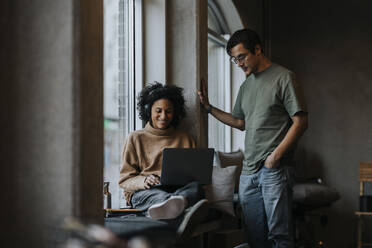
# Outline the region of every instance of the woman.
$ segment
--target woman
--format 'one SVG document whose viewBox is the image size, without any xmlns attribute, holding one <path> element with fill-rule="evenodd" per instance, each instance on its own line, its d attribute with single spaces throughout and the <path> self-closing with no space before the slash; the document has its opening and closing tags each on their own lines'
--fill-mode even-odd
<svg viewBox="0 0 372 248">
<path fill-rule="evenodd" d="M 158 82 L 143 89 L 139 96 L 138 108 L 139 112 L 139 117 L 147 123 L 143 130 L 135 131 L 130 134 L 126 140 L 123 151 L 123 162 L 120 174 L 119 184 L 124 190 L 125 197 L 128 204 L 135 208 L 144 210 L 148 210 L 148 216 L 154 219 L 168 219 L 175 218 L 181 214 L 185 208 L 196 203 L 199 199 L 203 198 L 203 192 L 196 182 L 191 183 L 181 188 L 176 188 L 152 187 L 160 183 L 162 152 L 164 148 L 193 148 L 196 146 L 193 138 L 186 133 L 176 130 L 179 123 L 185 116 L 185 101 L 182 94 L 183 89 L 175 86 L 164 86 Z"/>
</svg>

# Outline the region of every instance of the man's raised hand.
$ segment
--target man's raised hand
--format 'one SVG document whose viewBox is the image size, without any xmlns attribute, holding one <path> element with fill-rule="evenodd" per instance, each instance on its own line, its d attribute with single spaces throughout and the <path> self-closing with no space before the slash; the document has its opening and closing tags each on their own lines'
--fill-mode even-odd
<svg viewBox="0 0 372 248">
<path fill-rule="evenodd" d="M 202 77 L 201 81 L 200 90 L 198 90 L 198 94 L 200 99 L 201 104 L 206 108 L 210 105 L 208 95 L 208 89 L 205 81 Z"/>
</svg>

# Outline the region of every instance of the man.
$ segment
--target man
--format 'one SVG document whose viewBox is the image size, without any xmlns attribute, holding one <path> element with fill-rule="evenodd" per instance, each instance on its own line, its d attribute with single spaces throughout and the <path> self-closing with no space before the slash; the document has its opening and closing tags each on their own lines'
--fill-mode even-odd
<svg viewBox="0 0 372 248">
<path fill-rule="evenodd" d="M 259 37 L 253 30 L 244 29 L 236 31 L 229 40 L 226 49 L 232 61 L 243 70 L 247 78 L 240 87 L 232 114 L 220 110 L 209 103 L 206 85 L 202 81 L 202 91 L 198 92 L 202 104 L 209 113 L 222 122 L 238 129 L 245 130 L 245 146 L 243 168 L 239 188 L 239 197 L 243 212 L 247 240 L 251 248 L 276 247 L 294 247 L 291 217 L 291 176 L 289 167 L 293 164 L 293 154 L 296 143 L 307 128 L 307 110 L 300 85 L 296 82 L 294 74 L 290 71 L 272 62 L 264 55 L 261 41 Z"/>
</svg>

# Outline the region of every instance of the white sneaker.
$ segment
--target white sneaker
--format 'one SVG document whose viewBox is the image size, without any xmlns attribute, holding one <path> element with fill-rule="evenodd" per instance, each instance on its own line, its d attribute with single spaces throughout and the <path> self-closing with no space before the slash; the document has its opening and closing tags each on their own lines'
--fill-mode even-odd
<svg viewBox="0 0 372 248">
<path fill-rule="evenodd" d="M 172 219 L 178 217 L 184 210 L 186 206 L 186 198 L 182 196 L 171 196 L 170 198 L 163 202 L 156 204 L 152 205 L 148 210 L 148 216 L 153 219 Z"/>
</svg>

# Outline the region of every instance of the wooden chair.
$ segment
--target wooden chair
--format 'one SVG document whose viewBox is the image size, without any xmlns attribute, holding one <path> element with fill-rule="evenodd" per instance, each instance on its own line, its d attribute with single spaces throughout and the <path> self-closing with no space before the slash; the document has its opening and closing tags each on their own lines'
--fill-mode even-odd
<svg viewBox="0 0 372 248">
<path fill-rule="evenodd" d="M 364 187 L 366 182 L 372 182 L 372 162 L 362 162 L 360 163 L 359 172 L 360 192 L 360 197 L 361 199 L 364 195 L 365 197 L 365 192 Z M 365 246 L 372 246 L 372 243 L 363 243 L 362 239 L 363 225 L 364 217 L 367 216 L 371 216 L 372 212 L 368 211 L 356 211 L 355 214 L 357 215 L 358 219 L 358 228 L 357 232 L 358 238 L 358 243 L 356 247 L 361 248 Z"/>
</svg>

